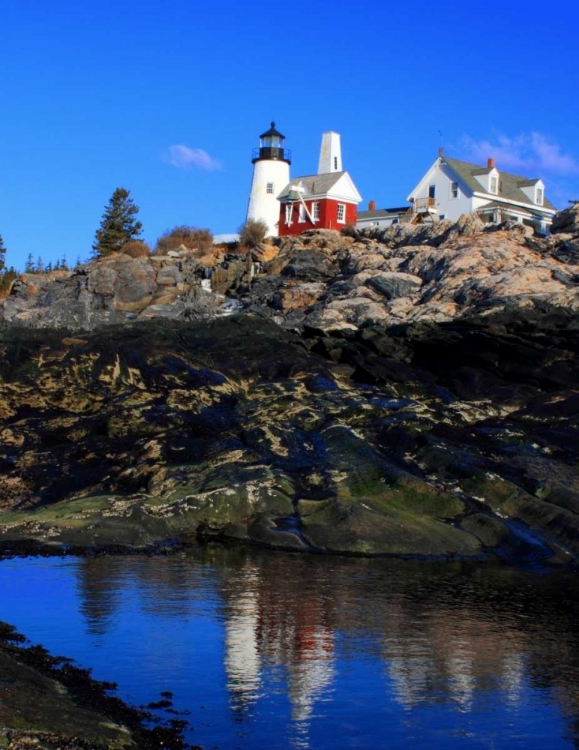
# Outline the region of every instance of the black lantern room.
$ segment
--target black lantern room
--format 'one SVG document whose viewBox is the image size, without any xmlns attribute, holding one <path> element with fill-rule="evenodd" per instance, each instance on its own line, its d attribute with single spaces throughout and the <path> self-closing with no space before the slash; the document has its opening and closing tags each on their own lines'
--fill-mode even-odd
<svg viewBox="0 0 579 750">
<path fill-rule="evenodd" d="M 253 150 L 252 157 L 252 163 L 261 160 L 280 160 L 291 164 L 291 151 L 284 147 L 285 136 L 278 131 L 275 127 L 275 122 L 272 121 L 270 129 L 259 136 L 260 140 L 260 147 Z"/>
</svg>

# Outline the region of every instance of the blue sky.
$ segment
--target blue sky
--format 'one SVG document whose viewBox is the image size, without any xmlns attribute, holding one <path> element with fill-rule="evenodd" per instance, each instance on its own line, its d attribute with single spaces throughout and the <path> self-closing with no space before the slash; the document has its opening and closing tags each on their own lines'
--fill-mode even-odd
<svg viewBox="0 0 579 750">
<path fill-rule="evenodd" d="M 235 231 L 244 220 L 252 172 L 251 152 L 273 119 L 293 153 L 292 176 L 315 173 L 322 131 L 335 130 L 341 134 L 344 164 L 365 200 L 375 199 L 379 207 L 404 205 L 404 199 L 436 157 L 441 138 L 448 156 L 481 162 L 494 155 L 499 169 L 545 179 L 547 196 L 560 208 L 579 196 L 579 106 L 577 92 L 579 5 L 558 0 L 548 3 L 451 1 L 400 3 L 295 0 L 289 4 L 246 1 L 212 3 L 189 0 L 50 0 L 5 0 L 0 14 L 0 86 L 2 106 L 0 149 L 0 232 L 8 249 L 7 264 L 22 268 L 28 254 L 53 262 L 65 254 L 69 262 L 87 258 L 104 209 L 116 186 L 128 189 L 140 210 L 144 239 L 152 243 L 166 230 L 182 223 L 211 229 L 215 234 Z"/>
</svg>

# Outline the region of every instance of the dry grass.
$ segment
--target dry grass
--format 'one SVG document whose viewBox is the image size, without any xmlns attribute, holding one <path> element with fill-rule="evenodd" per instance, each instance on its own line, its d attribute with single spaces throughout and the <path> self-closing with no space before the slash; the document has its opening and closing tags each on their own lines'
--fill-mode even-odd
<svg viewBox="0 0 579 750">
<path fill-rule="evenodd" d="M 182 245 L 199 257 L 209 255 L 213 250 L 213 234 L 209 229 L 199 228 L 184 225 L 178 226 L 164 233 L 157 241 L 154 254 L 165 255 L 170 251 L 178 251 Z"/>
<path fill-rule="evenodd" d="M 121 252 L 133 258 L 148 258 L 152 253 L 150 246 L 146 242 L 139 240 L 132 240 L 121 247 Z"/>
</svg>

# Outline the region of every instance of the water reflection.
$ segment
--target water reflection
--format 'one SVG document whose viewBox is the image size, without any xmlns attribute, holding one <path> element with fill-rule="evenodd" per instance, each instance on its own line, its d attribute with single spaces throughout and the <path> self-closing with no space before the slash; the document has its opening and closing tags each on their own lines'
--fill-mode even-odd
<svg viewBox="0 0 579 750">
<path fill-rule="evenodd" d="M 267 671 L 272 675 L 284 675 L 285 689 L 292 707 L 292 720 L 303 726 L 310 718 L 315 701 L 323 696 L 331 685 L 334 674 L 334 632 L 332 627 L 331 598 L 322 595 L 318 580 L 312 585 L 288 575 L 282 559 L 276 558 L 277 565 L 265 572 L 262 566 L 250 561 L 222 578 L 222 591 L 226 601 L 225 640 L 226 651 L 225 661 L 233 711 L 244 711 L 258 699 L 263 688 L 262 672 Z M 299 564 L 294 560 L 295 574 L 299 573 Z"/>
<path fill-rule="evenodd" d="M 196 709 L 201 702 L 214 704 L 211 728 L 197 725 L 195 739 L 203 744 L 245 748 L 454 747 L 579 747 L 579 637 L 577 622 L 579 595 L 574 575 L 565 572 L 541 576 L 486 565 L 360 560 L 256 552 L 243 549 L 204 549 L 186 558 L 107 558 L 78 560 L 74 567 L 80 608 L 89 633 L 102 640 L 110 630 L 143 682 L 163 678 L 161 689 L 174 688 L 179 705 Z M 149 648 L 144 658 L 133 625 Z M 228 701 L 221 706 L 218 690 L 224 691 Z"/>
<path fill-rule="evenodd" d="M 97 560 L 85 560 L 83 564 L 78 566 L 77 582 L 81 612 L 85 616 L 89 633 L 96 635 L 104 635 L 111 626 L 116 612 L 121 603 L 122 595 L 122 583 L 125 569 L 122 558 L 110 557 L 104 557 Z"/>
</svg>

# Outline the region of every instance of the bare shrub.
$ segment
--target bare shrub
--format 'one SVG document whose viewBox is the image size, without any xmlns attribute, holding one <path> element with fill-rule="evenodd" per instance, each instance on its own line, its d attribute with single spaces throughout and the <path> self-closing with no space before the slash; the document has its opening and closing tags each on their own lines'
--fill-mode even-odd
<svg viewBox="0 0 579 750">
<path fill-rule="evenodd" d="M 146 258 L 150 256 L 152 252 L 150 246 L 146 242 L 138 240 L 134 240 L 126 243 L 121 247 L 121 252 L 133 258 Z"/>
<path fill-rule="evenodd" d="M 157 241 L 155 249 L 155 254 L 164 255 L 171 251 L 177 251 L 179 247 L 183 246 L 201 256 L 209 254 L 213 248 L 213 233 L 208 229 L 182 225 L 166 231 Z"/>
<path fill-rule="evenodd" d="M 264 220 L 260 219 L 257 220 L 249 219 L 246 223 L 239 228 L 239 243 L 241 247 L 248 248 L 254 247 L 262 243 L 268 232 L 268 226 Z"/>
</svg>

